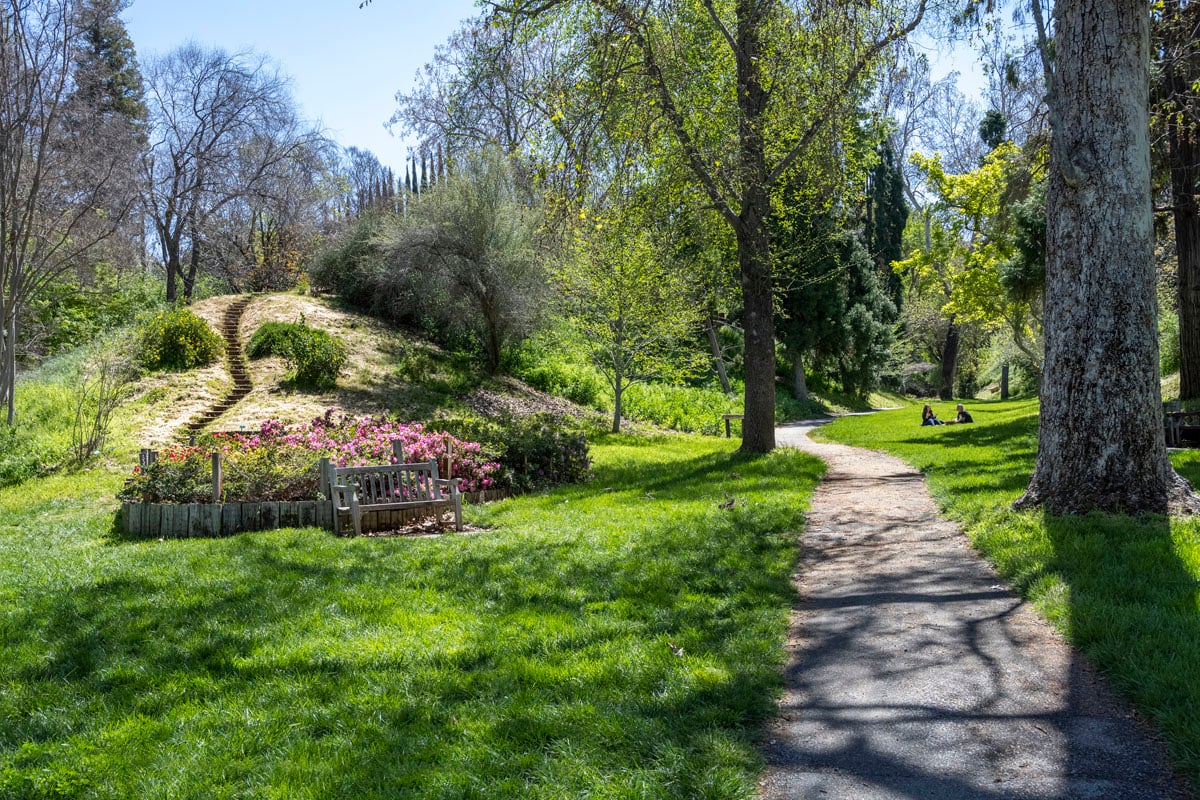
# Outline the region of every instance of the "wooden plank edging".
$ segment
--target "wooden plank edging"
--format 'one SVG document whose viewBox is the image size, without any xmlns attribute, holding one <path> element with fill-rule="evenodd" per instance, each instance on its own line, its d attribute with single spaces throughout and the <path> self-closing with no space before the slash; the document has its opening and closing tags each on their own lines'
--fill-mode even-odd
<svg viewBox="0 0 1200 800">
<path fill-rule="evenodd" d="M 228 536 L 237 533 L 293 527 L 318 527 L 333 530 L 332 504 L 323 500 L 302 501 L 268 501 L 252 503 L 192 503 L 188 504 L 123 502 L 121 506 L 121 530 L 127 535 L 148 538 L 206 538 Z M 428 510 L 400 510 L 363 512 L 364 530 L 390 530 L 429 516 Z M 519 493 L 505 488 L 463 493 L 463 501 L 473 504 L 496 501 L 515 496 Z"/>
</svg>

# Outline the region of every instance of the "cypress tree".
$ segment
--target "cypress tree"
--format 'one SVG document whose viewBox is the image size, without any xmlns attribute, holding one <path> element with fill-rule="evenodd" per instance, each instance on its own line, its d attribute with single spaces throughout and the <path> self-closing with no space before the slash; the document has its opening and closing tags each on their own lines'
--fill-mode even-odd
<svg viewBox="0 0 1200 800">
<path fill-rule="evenodd" d="M 868 247 L 879 274 L 883 278 L 890 298 L 898 309 L 902 303 L 903 288 L 899 277 L 891 267 L 891 263 L 902 258 L 902 236 L 909 214 L 909 209 L 903 194 L 903 177 L 890 142 L 885 140 L 879 149 L 879 162 L 871 172 L 867 229 Z"/>
</svg>

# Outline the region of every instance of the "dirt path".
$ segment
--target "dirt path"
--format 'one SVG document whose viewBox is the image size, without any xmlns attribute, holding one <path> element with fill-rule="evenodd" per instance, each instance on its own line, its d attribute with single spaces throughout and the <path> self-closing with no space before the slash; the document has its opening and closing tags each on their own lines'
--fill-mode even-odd
<svg viewBox="0 0 1200 800">
<path fill-rule="evenodd" d="M 820 798 L 830 800 L 1013 798 L 1112 798 L 1116 800 L 1187 797 L 1171 777 L 1162 748 L 1146 734 L 1128 709 L 1037 614 L 1023 604 L 975 553 L 955 525 L 940 518 L 920 474 L 899 459 L 866 450 L 810 441 L 804 424 L 779 429 L 778 442 L 818 455 L 830 468 L 814 496 L 798 572 L 799 601 L 792 620 L 786 694 L 764 750 L 768 765 L 761 784 L 762 798 Z"/>
</svg>

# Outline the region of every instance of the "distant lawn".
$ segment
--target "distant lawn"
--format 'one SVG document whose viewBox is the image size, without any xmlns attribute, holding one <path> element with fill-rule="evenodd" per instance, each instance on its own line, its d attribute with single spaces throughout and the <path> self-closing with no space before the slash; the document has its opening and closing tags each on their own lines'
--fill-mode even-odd
<svg viewBox="0 0 1200 800">
<path fill-rule="evenodd" d="M 1200 599 L 1200 521 L 1096 514 L 1083 517 L 1047 517 L 1039 513 L 1016 513 L 1008 509 L 1027 484 L 1036 456 L 1037 406 L 1035 401 L 969 403 L 977 425 L 920 428 L 919 409 L 912 408 L 865 417 L 844 418 L 822 429 L 819 435 L 834 441 L 891 452 L 926 473 L 930 488 L 948 515 L 960 521 L 977 548 L 1074 643 L 1093 659 L 1165 734 L 1178 767 L 1200 788 Z M 1171 456 L 1179 472 L 1200 486 L 1200 453 L 1191 451 Z M 950 403 L 934 405 L 942 419 L 953 416 Z"/>
<path fill-rule="evenodd" d="M 789 450 L 754 459 L 732 455 L 736 442 L 677 436 L 658 439 L 608 438 L 595 447 L 594 483 L 469 510 L 468 521 L 495 527 L 489 533 L 428 539 L 340 539 L 314 528 L 244 535 L 222 540 L 128 542 L 110 532 L 118 474 L 46 477 L 0 492 L 0 797 L 113 798 L 743 798 L 753 794 L 760 763 L 753 743 L 779 689 L 798 531 L 821 465 Z"/>
</svg>

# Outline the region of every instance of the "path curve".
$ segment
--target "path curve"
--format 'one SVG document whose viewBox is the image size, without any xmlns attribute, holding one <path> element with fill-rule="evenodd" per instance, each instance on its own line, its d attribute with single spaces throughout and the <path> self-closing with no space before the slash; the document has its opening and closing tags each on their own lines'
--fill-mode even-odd
<svg viewBox="0 0 1200 800">
<path fill-rule="evenodd" d="M 830 467 L 813 498 L 796 578 L 799 598 L 791 623 L 785 694 L 763 747 L 768 766 L 759 785 L 763 800 L 818 798 L 825 800 L 919 800 L 1107 798 L 1129 800 L 1189 797 L 1171 775 L 1162 746 L 1045 621 L 1010 591 L 952 523 L 940 518 L 920 473 L 898 458 L 867 450 L 811 441 L 806 435 L 818 422 L 778 428 L 777 441 L 821 457 Z"/>
<path fill-rule="evenodd" d="M 250 393 L 252 386 L 247 363 L 242 348 L 240 334 L 240 323 L 245 310 L 253 299 L 253 295 L 246 295 L 229 304 L 222 318 L 221 334 L 225 342 L 227 364 L 232 380 L 232 388 L 226 396 L 191 420 L 186 426 L 186 434 L 197 434 L 237 404 L 243 398 Z"/>
</svg>

